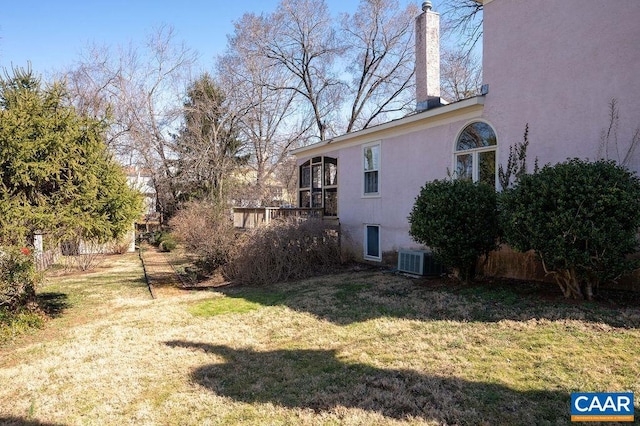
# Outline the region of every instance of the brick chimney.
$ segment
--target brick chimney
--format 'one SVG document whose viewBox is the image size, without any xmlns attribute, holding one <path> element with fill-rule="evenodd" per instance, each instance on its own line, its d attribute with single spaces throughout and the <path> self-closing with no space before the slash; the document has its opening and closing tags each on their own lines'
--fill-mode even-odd
<svg viewBox="0 0 640 426">
<path fill-rule="evenodd" d="M 416 39 L 415 52 L 416 60 L 415 67 L 416 89 L 416 111 L 418 112 L 433 108 L 441 105 L 440 92 L 440 41 L 439 37 L 440 29 L 440 15 L 432 10 L 432 5 L 431 1 L 426 1 L 421 4 L 423 12 L 416 19 Z"/>
</svg>

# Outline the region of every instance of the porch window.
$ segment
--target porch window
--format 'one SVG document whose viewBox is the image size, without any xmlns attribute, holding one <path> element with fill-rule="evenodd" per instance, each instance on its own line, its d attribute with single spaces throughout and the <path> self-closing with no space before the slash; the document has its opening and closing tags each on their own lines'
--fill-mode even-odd
<svg viewBox="0 0 640 426">
<path fill-rule="evenodd" d="M 365 225 L 364 246 L 364 258 L 370 260 L 381 261 L 380 240 L 380 229 L 379 225 Z"/>
<path fill-rule="evenodd" d="M 299 207 L 308 208 L 324 208 L 324 216 L 337 216 L 337 158 L 317 156 L 302 164 L 299 168 L 299 192 L 298 203 Z"/>
<path fill-rule="evenodd" d="M 475 122 L 466 126 L 458 137 L 454 156 L 455 164 L 455 173 L 458 178 L 471 180 L 475 182 L 484 182 L 496 188 L 497 183 L 497 169 L 496 165 L 497 159 L 497 139 L 494 131 L 490 125 L 484 122 Z"/>
<path fill-rule="evenodd" d="M 379 195 L 379 180 L 380 158 L 380 144 L 365 146 L 363 151 L 364 155 L 363 161 L 364 167 L 364 180 L 363 191 L 364 195 Z"/>
</svg>

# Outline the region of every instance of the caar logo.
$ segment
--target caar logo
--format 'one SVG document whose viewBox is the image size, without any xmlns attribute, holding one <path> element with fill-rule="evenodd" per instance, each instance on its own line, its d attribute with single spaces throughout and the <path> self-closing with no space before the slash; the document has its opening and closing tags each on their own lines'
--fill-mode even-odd
<svg viewBox="0 0 640 426">
<path fill-rule="evenodd" d="M 586 422 L 593 421 L 600 422 L 605 421 L 634 422 L 634 393 L 572 393 L 571 398 L 571 421 L 577 421 Z"/>
</svg>

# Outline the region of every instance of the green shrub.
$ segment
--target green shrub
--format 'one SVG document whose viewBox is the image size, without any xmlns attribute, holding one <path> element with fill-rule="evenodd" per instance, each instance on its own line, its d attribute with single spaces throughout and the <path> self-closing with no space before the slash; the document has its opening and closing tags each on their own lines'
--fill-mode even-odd
<svg viewBox="0 0 640 426">
<path fill-rule="evenodd" d="M 169 234 L 166 234 L 162 239 L 159 244 L 159 249 L 163 252 L 170 252 L 176 249 L 177 243 L 173 237 Z"/>
<path fill-rule="evenodd" d="M 588 162 L 573 159 L 553 166 L 547 165 L 534 174 L 521 176 L 517 186 L 504 192 L 500 198 L 501 221 L 506 242 L 519 251 L 534 250 L 542 261 L 546 271 L 553 275 L 566 297 L 591 298 L 595 287 L 602 282 L 613 280 L 636 266 L 626 257 L 637 250 L 637 232 L 640 225 L 640 180 L 625 169 L 609 161 Z"/>
<path fill-rule="evenodd" d="M 17 336 L 27 333 L 35 329 L 43 327 L 45 321 L 44 316 L 39 310 L 26 308 L 13 311 L 9 311 L 6 309 L 0 308 L 0 346 L 6 342 L 10 341 Z"/>
<path fill-rule="evenodd" d="M 151 234 L 151 236 L 149 239 L 150 244 L 151 244 L 157 247 L 160 247 L 161 243 L 168 238 L 171 238 L 169 233 L 166 231 L 156 231 Z"/>
<path fill-rule="evenodd" d="M 496 194 L 494 188 L 482 183 L 474 183 L 468 180 L 438 180 L 426 183 L 417 198 L 409 217 L 410 233 L 414 240 L 429 247 L 440 262 L 447 266 L 455 269 L 459 278 L 466 282 L 475 277 L 475 268 L 479 257 L 497 248 L 497 242 L 499 234 Z"/>
<path fill-rule="evenodd" d="M 16 311 L 35 301 L 35 294 L 37 285 L 39 281 L 39 275 L 36 271 L 33 256 L 31 252 L 28 248 L 5 247 L 0 249 L 0 307 L 9 311 Z"/>
<path fill-rule="evenodd" d="M 169 252 L 174 250 L 177 246 L 177 242 L 173 235 L 166 231 L 156 231 L 150 234 L 147 233 L 141 236 L 141 240 L 145 239 L 151 244 L 157 247 L 164 252 Z"/>
</svg>

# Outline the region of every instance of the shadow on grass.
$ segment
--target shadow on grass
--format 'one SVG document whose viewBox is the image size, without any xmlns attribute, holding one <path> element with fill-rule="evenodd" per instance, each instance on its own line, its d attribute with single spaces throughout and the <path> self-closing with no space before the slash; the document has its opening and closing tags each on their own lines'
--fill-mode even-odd
<svg viewBox="0 0 640 426">
<path fill-rule="evenodd" d="M 184 341 L 168 341 L 167 345 L 174 348 L 196 349 L 222 357 L 225 362 L 201 366 L 191 373 L 192 380 L 218 395 L 249 403 L 270 403 L 289 408 L 311 409 L 317 412 L 330 412 L 338 407 L 357 408 L 399 420 L 415 418 L 447 424 L 518 424 L 569 423 L 570 394 L 558 391 L 518 391 L 498 384 L 473 382 L 458 378 L 425 375 L 409 370 L 378 369 L 368 365 L 346 363 L 337 358 L 335 350 L 285 350 L 258 352 L 246 349 L 234 349 L 226 346 Z"/>
<path fill-rule="evenodd" d="M 267 306 L 283 305 L 295 310 L 310 313 L 321 319 L 342 325 L 383 317 L 393 317 L 409 319 L 496 322 L 502 320 L 526 321 L 530 319 L 575 320 L 607 324 L 615 327 L 640 328 L 640 307 L 620 307 L 600 302 L 576 302 L 563 299 L 559 289 L 550 284 L 516 283 L 462 285 L 438 279 L 413 279 L 382 273 L 348 273 L 303 281 L 259 287 L 233 286 L 215 289 L 230 298 L 240 298 Z"/>
<path fill-rule="evenodd" d="M 21 417 L 0 417 L 0 425 L 9 426 L 63 426 L 62 424 L 46 422 L 42 422 L 37 420 L 28 419 Z"/>
<path fill-rule="evenodd" d="M 54 292 L 46 292 L 37 294 L 37 301 L 38 305 L 48 316 L 53 318 L 60 317 L 66 309 L 70 307 L 68 300 L 68 295 L 64 293 Z"/>
</svg>

